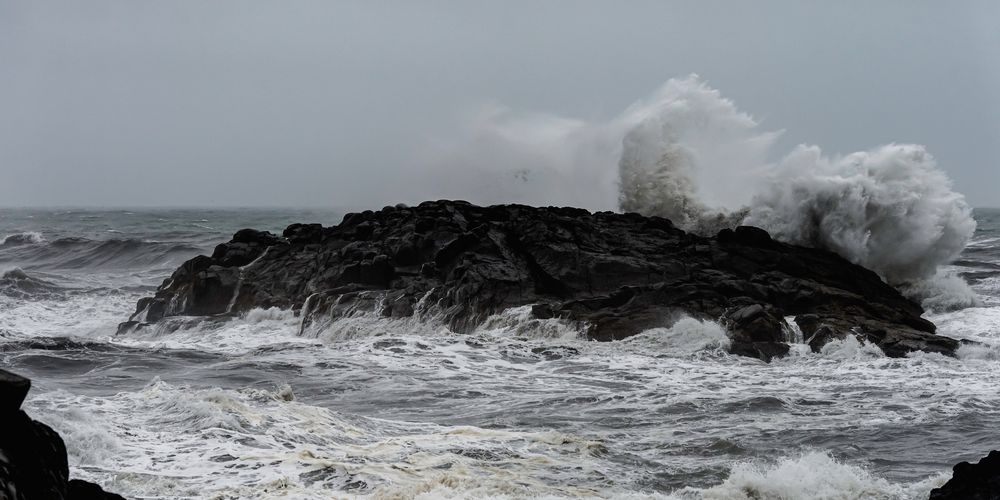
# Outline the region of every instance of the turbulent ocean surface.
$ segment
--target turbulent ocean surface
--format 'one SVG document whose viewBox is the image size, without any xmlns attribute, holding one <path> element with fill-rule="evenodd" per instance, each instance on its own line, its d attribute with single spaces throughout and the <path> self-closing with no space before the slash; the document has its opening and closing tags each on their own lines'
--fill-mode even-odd
<svg viewBox="0 0 1000 500">
<path fill-rule="evenodd" d="M 438 324 L 360 316 L 300 335 L 299 319 L 284 310 L 255 310 L 230 322 L 192 321 L 149 332 L 116 336 L 116 327 L 178 264 L 227 240 L 236 229 L 250 227 L 278 232 L 291 222 L 339 223 L 343 213 L 329 211 L 259 210 L 68 210 L 0 209 L 0 358 L 4 367 L 33 379 L 34 387 L 24 408 L 35 418 L 53 426 L 66 439 L 73 475 L 133 498 L 482 498 L 563 497 L 721 499 L 921 499 L 947 479 L 954 462 L 978 458 L 994 447 L 1000 418 L 1000 210 L 976 210 L 978 229 L 972 242 L 950 269 L 963 275 L 979 296 L 980 307 L 928 315 L 943 335 L 980 341 L 986 346 L 963 347 L 958 359 L 918 353 L 902 359 L 887 359 L 878 348 L 849 339 L 813 353 L 802 343 L 793 346 L 791 356 L 769 364 L 724 353 L 725 334 L 717 324 L 687 320 L 616 343 L 587 342 L 558 320 L 529 320 L 525 309 L 507 310 L 471 335 L 455 335 Z"/>
</svg>

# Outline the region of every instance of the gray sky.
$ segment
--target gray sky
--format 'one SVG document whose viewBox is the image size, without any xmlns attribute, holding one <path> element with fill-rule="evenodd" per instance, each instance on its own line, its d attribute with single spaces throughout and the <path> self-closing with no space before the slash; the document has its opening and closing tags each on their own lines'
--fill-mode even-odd
<svg viewBox="0 0 1000 500">
<path fill-rule="evenodd" d="M 894 141 L 924 143 L 974 206 L 1000 206 L 1000 2 L 860 1 L 515 2 L 156 1 L 0 1 L 0 205 L 134 206 L 139 205 L 318 206 L 371 205 L 416 201 L 434 193 L 412 183 L 426 166 L 426 144 L 460 133 L 463 116 L 492 104 L 589 120 L 608 120 L 670 78 L 696 73 L 771 129 L 785 129 L 781 151 L 803 142 L 818 144 L 829 153 L 847 153 Z"/>
</svg>

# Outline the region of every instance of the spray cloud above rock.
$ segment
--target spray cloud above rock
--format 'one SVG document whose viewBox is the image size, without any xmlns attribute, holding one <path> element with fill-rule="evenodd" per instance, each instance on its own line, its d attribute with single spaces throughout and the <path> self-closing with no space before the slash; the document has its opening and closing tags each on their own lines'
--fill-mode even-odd
<svg viewBox="0 0 1000 500">
<path fill-rule="evenodd" d="M 783 157 L 774 150 L 782 131 L 770 131 L 695 75 L 670 80 L 648 98 L 635 103 L 615 118 L 601 122 L 569 119 L 551 115 L 518 113 L 498 106 L 472 119 L 456 143 L 443 145 L 434 157 L 443 170 L 433 178 L 447 177 L 445 196 L 470 197 L 479 202 L 518 202 L 539 205 L 572 205 L 595 209 L 615 209 L 665 217 L 684 229 L 709 235 L 722 227 L 744 224 L 762 227 L 782 241 L 831 250 L 853 262 L 874 270 L 889 282 L 924 294 L 931 290 L 955 292 L 953 277 L 948 287 L 936 287 L 921 282 L 944 279 L 938 270 L 959 255 L 976 229 L 970 206 L 922 145 L 890 144 L 843 156 L 825 156 L 818 146 L 801 145 Z"/>
</svg>

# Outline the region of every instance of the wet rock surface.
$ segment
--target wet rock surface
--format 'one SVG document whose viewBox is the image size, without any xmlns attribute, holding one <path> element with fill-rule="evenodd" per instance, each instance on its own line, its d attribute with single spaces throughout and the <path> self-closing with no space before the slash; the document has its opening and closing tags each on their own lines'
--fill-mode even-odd
<svg viewBox="0 0 1000 500">
<path fill-rule="evenodd" d="M 65 444 L 59 435 L 45 424 L 31 419 L 20 407 L 30 388 L 30 380 L 0 369 L 0 420 L 3 424 L 3 430 L 0 434 L 0 498 L 12 500 L 59 500 L 63 499 L 122 500 L 121 496 L 103 491 L 100 486 L 80 480 L 70 480 Z"/>
<path fill-rule="evenodd" d="M 361 310 L 396 318 L 433 314 L 458 334 L 471 331 L 489 316 L 507 308 L 531 304 L 535 318 L 561 318 L 581 325 L 590 339 L 606 341 L 625 338 L 651 328 L 668 326 L 682 314 L 722 322 L 730 331 L 733 352 L 766 360 L 786 354 L 790 328 L 785 317 L 806 315 L 797 325 L 814 350 L 831 340 L 849 335 L 877 344 L 891 357 L 917 350 L 953 355 L 959 344 L 953 339 L 936 335 L 934 325 L 921 317 L 922 309 L 871 272 L 829 252 L 779 243 L 762 230 L 751 226 L 722 231 L 712 238 L 682 232 L 667 219 L 569 208 L 537 208 L 518 205 L 478 206 L 459 201 L 434 201 L 411 207 L 400 206 L 346 215 L 340 225 L 291 224 L 281 236 L 254 230 L 240 230 L 230 242 L 219 245 L 211 256 L 198 256 L 179 267 L 151 297 L 140 300 L 135 314 L 119 329 L 123 334 L 171 316 L 226 316 L 256 308 L 279 307 L 300 311 L 304 330 Z"/>
<path fill-rule="evenodd" d="M 975 464 L 967 462 L 961 462 L 953 467 L 953 477 L 941 487 L 931 491 L 930 500 L 1000 500 L 1000 451 L 994 450 Z"/>
</svg>

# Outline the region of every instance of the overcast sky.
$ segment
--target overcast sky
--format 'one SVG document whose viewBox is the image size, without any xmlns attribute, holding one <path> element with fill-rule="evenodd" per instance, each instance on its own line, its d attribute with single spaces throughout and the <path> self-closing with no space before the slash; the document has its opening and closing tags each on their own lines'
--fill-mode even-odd
<svg viewBox="0 0 1000 500">
<path fill-rule="evenodd" d="M 829 153 L 847 153 L 894 141 L 924 143 L 974 206 L 1000 206 L 1000 1 L 859 1 L 512 2 L 162 1 L 0 1 L 0 205 L 121 206 L 153 205 L 242 206 L 354 206 L 417 201 L 428 194 L 408 182 L 427 167 L 426 145 L 460 133 L 464 116 L 494 105 L 588 120 L 608 120 L 670 79 L 696 73 L 771 129 L 783 129 L 782 150 L 803 142 L 821 145 Z"/>
</svg>

